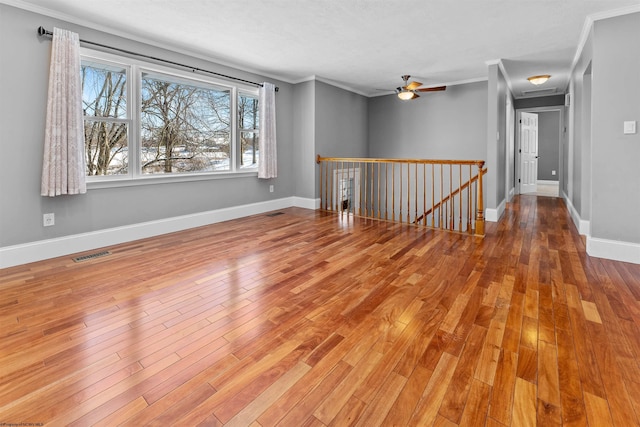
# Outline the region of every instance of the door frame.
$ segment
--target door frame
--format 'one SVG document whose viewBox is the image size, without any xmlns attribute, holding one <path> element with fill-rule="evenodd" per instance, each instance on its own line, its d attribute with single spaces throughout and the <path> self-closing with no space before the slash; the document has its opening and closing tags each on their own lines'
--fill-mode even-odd
<svg viewBox="0 0 640 427">
<path fill-rule="evenodd" d="M 559 193 L 558 197 L 563 197 L 564 177 L 563 144 L 566 143 L 565 138 L 565 133 L 564 115 L 565 105 L 557 105 L 551 106 L 527 108 L 516 109 L 515 122 L 514 130 L 516 141 L 514 161 L 515 171 L 515 194 L 521 194 L 520 189 L 520 181 L 521 177 L 520 164 L 520 154 L 521 144 L 519 126 L 522 112 L 532 113 L 549 112 L 558 112 L 559 116 L 558 142 L 559 146 L 558 169 Z"/>
</svg>

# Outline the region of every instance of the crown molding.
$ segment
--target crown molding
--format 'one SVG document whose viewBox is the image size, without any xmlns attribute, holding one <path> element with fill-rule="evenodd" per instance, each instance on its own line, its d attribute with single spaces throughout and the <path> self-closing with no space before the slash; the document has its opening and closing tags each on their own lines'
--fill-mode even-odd
<svg viewBox="0 0 640 427">
<path fill-rule="evenodd" d="M 153 46 L 162 49 L 194 58 L 204 60 L 219 65 L 232 68 L 241 71 L 272 79 L 286 83 L 293 84 L 291 79 L 278 74 L 271 73 L 267 71 L 260 70 L 217 58 L 204 53 L 186 49 L 173 45 L 160 43 L 152 39 L 139 36 L 123 31 L 112 28 L 96 22 L 84 19 L 48 8 L 27 3 L 21 0 L 0 0 L 0 4 L 3 4 L 63 21 L 67 22 L 111 35 L 117 36 L 129 40 Z M 34 28 L 35 33 L 38 28 Z"/>
<path fill-rule="evenodd" d="M 565 93 L 570 84 L 572 75 L 583 52 L 584 47 L 588 38 L 594 23 L 597 21 L 639 12 L 640 12 L 640 4 L 601 12 L 587 16 L 585 20 L 574 57 L 570 69 L 569 82 L 565 88 Z"/>
</svg>

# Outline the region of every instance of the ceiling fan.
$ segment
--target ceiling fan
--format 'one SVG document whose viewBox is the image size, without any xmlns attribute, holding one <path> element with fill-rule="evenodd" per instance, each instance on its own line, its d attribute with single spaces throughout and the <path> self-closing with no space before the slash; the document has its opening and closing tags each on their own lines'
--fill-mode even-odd
<svg viewBox="0 0 640 427">
<path fill-rule="evenodd" d="M 396 93 L 401 100 L 410 100 L 419 97 L 418 92 L 429 92 L 442 91 L 446 90 L 446 86 L 442 86 L 425 88 L 420 88 L 422 85 L 422 83 L 415 81 L 409 82 L 410 76 L 408 75 L 403 75 L 402 78 L 404 82 L 404 85 L 396 88 Z"/>
</svg>

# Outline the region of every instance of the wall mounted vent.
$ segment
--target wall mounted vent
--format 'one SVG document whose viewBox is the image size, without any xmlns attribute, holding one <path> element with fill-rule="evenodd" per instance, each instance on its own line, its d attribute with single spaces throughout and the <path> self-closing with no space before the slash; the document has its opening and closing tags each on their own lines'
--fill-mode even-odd
<svg viewBox="0 0 640 427">
<path fill-rule="evenodd" d="M 556 86 L 551 88 L 539 89 L 535 89 L 522 91 L 522 95 L 525 96 L 543 96 L 556 94 L 557 90 Z"/>
</svg>

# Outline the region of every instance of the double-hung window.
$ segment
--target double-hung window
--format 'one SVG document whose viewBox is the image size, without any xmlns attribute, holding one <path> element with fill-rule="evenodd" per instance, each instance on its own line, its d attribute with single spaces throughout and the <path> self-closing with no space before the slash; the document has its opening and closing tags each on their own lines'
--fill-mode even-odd
<svg viewBox="0 0 640 427">
<path fill-rule="evenodd" d="M 258 143 L 259 139 L 258 94 L 257 88 L 241 86 L 184 71 L 86 50 L 82 58 L 82 75 L 87 173 L 89 179 L 104 181 L 132 180 L 142 182 L 147 179 L 161 176 L 168 179 L 203 178 L 257 170 L 259 158 Z"/>
<path fill-rule="evenodd" d="M 83 107 L 84 121 L 86 169 L 87 176 L 110 176 L 127 175 L 129 171 L 129 143 L 131 123 L 131 114 L 128 97 L 130 92 L 129 77 L 129 69 L 121 65 L 99 62 L 83 61 L 81 73 L 83 94 Z"/>
<path fill-rule="evenodd" d="M 256 168 L 258 165 L 259 118 L 258 109 L 258 99 L 256 95 L 240 93 L 238 100 L 238 131 L 240 138 L 240 144 L 241 156 L 239 156 L 240 162 L 240 168 Z"/>
</svg>

